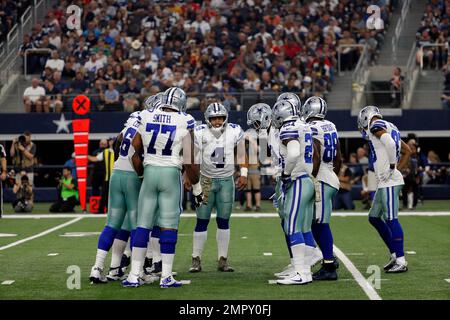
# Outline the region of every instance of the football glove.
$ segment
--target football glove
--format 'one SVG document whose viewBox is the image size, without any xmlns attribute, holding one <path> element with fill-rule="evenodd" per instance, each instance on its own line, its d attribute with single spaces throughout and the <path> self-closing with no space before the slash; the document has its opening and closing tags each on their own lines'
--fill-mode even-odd
<svg viewBox="0 0 450 320">
<path fill-rule="evenodd" d="M 203 201 L 204 197 L 203 192 L 198 195 L 193 195 L 194 204 L 195 208 L 199 208 L 203 203 Z"/>
</svg>

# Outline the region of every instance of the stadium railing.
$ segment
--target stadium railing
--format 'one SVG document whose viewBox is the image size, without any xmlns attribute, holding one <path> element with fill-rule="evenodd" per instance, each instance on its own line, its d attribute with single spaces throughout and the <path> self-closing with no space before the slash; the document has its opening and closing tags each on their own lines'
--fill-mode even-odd
<svg viewBox="0 0 450 320">
<path fill-rule="evenodd" d="M 395 29 L 394 34 L 392 38 L 391 44 L 393 56 L 393 61 L 396 61 L 397 47 L 398 42 L 402 31 L 403 30 L 403 26 L 407 16 L 411 2 L 410 0 L 403 0 L 403 4 L 401 8 L 401 14 L 399 19 L 397 22 Z"/>
<path fill-rule="evenodd" d="M 449 46 L 448 42 L 444 43 L 429 43 L 421 45 L 419 49 L 419 56 L 420 60 L 419 61 L 420 69 L 423 70 L 424 68 L 424 64 L 423 59 L 424 55 L 423 50 L 425 48 L 444 48 L 448 51 Z M 437 71 L 439 67 L 437 63 L 436 64 L 436 69 Z"/>
</svg>

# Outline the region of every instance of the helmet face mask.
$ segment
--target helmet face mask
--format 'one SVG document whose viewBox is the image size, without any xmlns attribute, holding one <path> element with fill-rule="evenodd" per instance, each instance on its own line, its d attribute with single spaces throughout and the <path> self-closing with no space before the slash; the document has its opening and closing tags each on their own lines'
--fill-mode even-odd
<svg viewBox="0 0 450 320">
<path fill-rule="evenodd" d="M 205 112 L 205 121 L 208 127 L 212 132 L 217 133 L 222 133 L 224 130 L 227 124 L 228 118 L 228 111 L 225 106 L 219 103 L 211 103 L 207 108 Z M 222 125 L 215 127 L 211 122 L 210 118 L 224 118 Z"/>
<path fill-rule="evenodd" d="M 171 87 L 164 92 L 161 101 L 161 107 L 168 108 L 181 112 L 183 112 L 186 110 L 186 106 L 187 98 L 186 94 L 181 88 L 175 87 Z"/>
<path fill-rule="evenodd" d="M 249 108 L 247 115 L 247 124 L 253 128 L 258 131 L 262 129 L 268 129 L 271 124 L 271 117 L 272 111 L 269 105 L 262 103 L 257 103 Z"/>
<path fill-rule="evenodd" d="M 300 116 L 301 115 L 306 122 L 308 119 L 315 118 L 324 119 L 326 115 L 327 111 L 327 104 L 323 98 L 314 96 L 309 98 L 302 107 Z"/>
<path fill-rule="evenodd" d="M 297 111 L 297 113 L 299 116 L 301 112 L 302 104 L 300 98 L 295 94 L 291 92 L 287 92 L 283 93 L 278 97 L 276 102 L 283 101 L 290 101 Z"/>
<path fill-rule="evenodd" d="M 272 123 L 274 127 L 278 129 L 282 127 L 285 122 L 293 120 L 297 120 L 299 118 L 297 112 L 297 111 L 291 102 L 283 100 L 276 102 L 272 111 Z"/>
</svg>

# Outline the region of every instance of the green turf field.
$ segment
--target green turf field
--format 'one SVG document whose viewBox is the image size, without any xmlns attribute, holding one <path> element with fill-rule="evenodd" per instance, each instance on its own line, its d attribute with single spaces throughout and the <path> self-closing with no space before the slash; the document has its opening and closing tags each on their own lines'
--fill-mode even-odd
<svg viewBox="0 0 450 320">
<path fill-rule="evenodd" d="M 94 261 L 98 234 L 106 221 L 103 217 L 91 218 L 40 218 L 14 219 L 8 218 L 0 220 L 0 234 L 9 233 L 18 235 L 13 237 L 0 237 L 0 300 L 14 299 L 257 299 L 370 299 L 341 261 L 339 271 L 340 280 L 333 282 L 315 282 L 306 286 L 278 286 L 267 282 L 274 279 L 273 273 L 281 270 L 288 262 L 287 254 L 278 217 L 235 217 L 231 222 L 230 264 L 237 270 L 233 273 L 217 273 L 216 266 L 215 222 L 211 223 L 208 239 L 203 258 L 203 272 L 196 274 L 188 273 L 192 243 L 192 235 L 195 219 L 189 216 L 181 219 L 174 270 L 178 272 L 177 279 L 191 280 L 191 284 L 178 289 L 162 290 L 155 284 L 137 288 L 122 288 L 118 282 L 104 285 L 90 285 L 88 278 L 91 266 Z M 450 202 L 430 202 L 425 203 L 420 209 L 428 211 L 449 211 L 449 216 L 404 216 L 400 217 L 405 233 L 405 249 L 410 271 L 404 274 L 390 275 L 381 272 L 380 289 L 375 290 L 381 299 L 450 299 L 450 284 L 444 280 L 450 278 Z M 368 278 L 367 267 L 373 265 L 382 266 L 387 260 L 386 248 L 364 216 L 335 216 L 332 220 L 335 244 L 357 268 L 364 278 Z M 81 289 L 68 290 L 66 282 L 70 275 L 65 271 L 73 264 L 81 269 Z M 73 223 L 26 242 L 7 248 L 5 246 L 61 225 L 67 222 Z M 92 235 L 81 237 L 61 237 L 68 232 L 97 232 Z M 35 213 L 47 213 L 48 204 L 36 206 Z M 15 280 L 11 285 L 1 285 L 5 280 Z M 265 211 L 273 211 L 268 203 L 264 204 Z M 49 253 L 59 253 L 55 256 L 48 256 Z"/>
</svg>

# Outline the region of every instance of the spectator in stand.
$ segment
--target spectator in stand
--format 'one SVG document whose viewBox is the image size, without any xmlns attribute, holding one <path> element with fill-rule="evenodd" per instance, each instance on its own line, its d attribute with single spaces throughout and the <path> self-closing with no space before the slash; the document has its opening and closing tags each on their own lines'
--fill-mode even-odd
<svg viewBox="0 0 450 320">
<path fill-rule="evenodd" d="M 360 164 L 368 164 L 369 160 L 367 156 L 367 152 L 365 148 L 361 147 L 360 146 L 357 150 L 356 154 L 357 158 L 357 162 Z"/>
<path fill-rule="evenodd" d="M 402 82 L 403 84 L 404 77 L 401 73 L 401 69 L 397 66 L 394 70 L 392 77 L 390 80 L 391 102 L 391 107 L 395 108 L 399 107 L 402 101 L 403 91 Z"/>
<path fill-rule="evenodd" d="M 110 81 L 108 84 L 107 91 L 106 89 L 101 97 L 102 100 L 104 105 L 103 111 L 122 111 L 123 109 L 121 105 L 120 104 L 120 96 L 119 92 L 115 89 L 115 85 L 113 81 Z"/>
<path fill-rule="evenodd" d="M 62 101 L 61 93 L 55 86 L 52 81 L 46 79 L 45 84 L 45 88 L 46 94 L 44 104 L 43 104 L 45 112 L 49 112 L 50 108 L 53 109 L 53 112 L 60 113 L 62 109 L 63 104 Z"/>
<path fill-rule="evenodd" d="M 26 88 L 23 95 L 23 99 L 25 107 L 25 111 L 29 113 L 32 112 L 42 112 L 42 109 L 45 96 L 45 89 L 39 85 L 39 78 L 33 78 L 31 83 L 32 85 Z"/>
<path fill-rule="evenodd" d="M 46 69 L 48 66 L 53 72 L 56 71 L 62 71 L 64 68 L 64 60 L 60 59 L 59 54 L 57 50 L 53 50 L 51 54 L 51 58 L 47 60 L 46 64 L 45 65 Z"/>
</svg>

